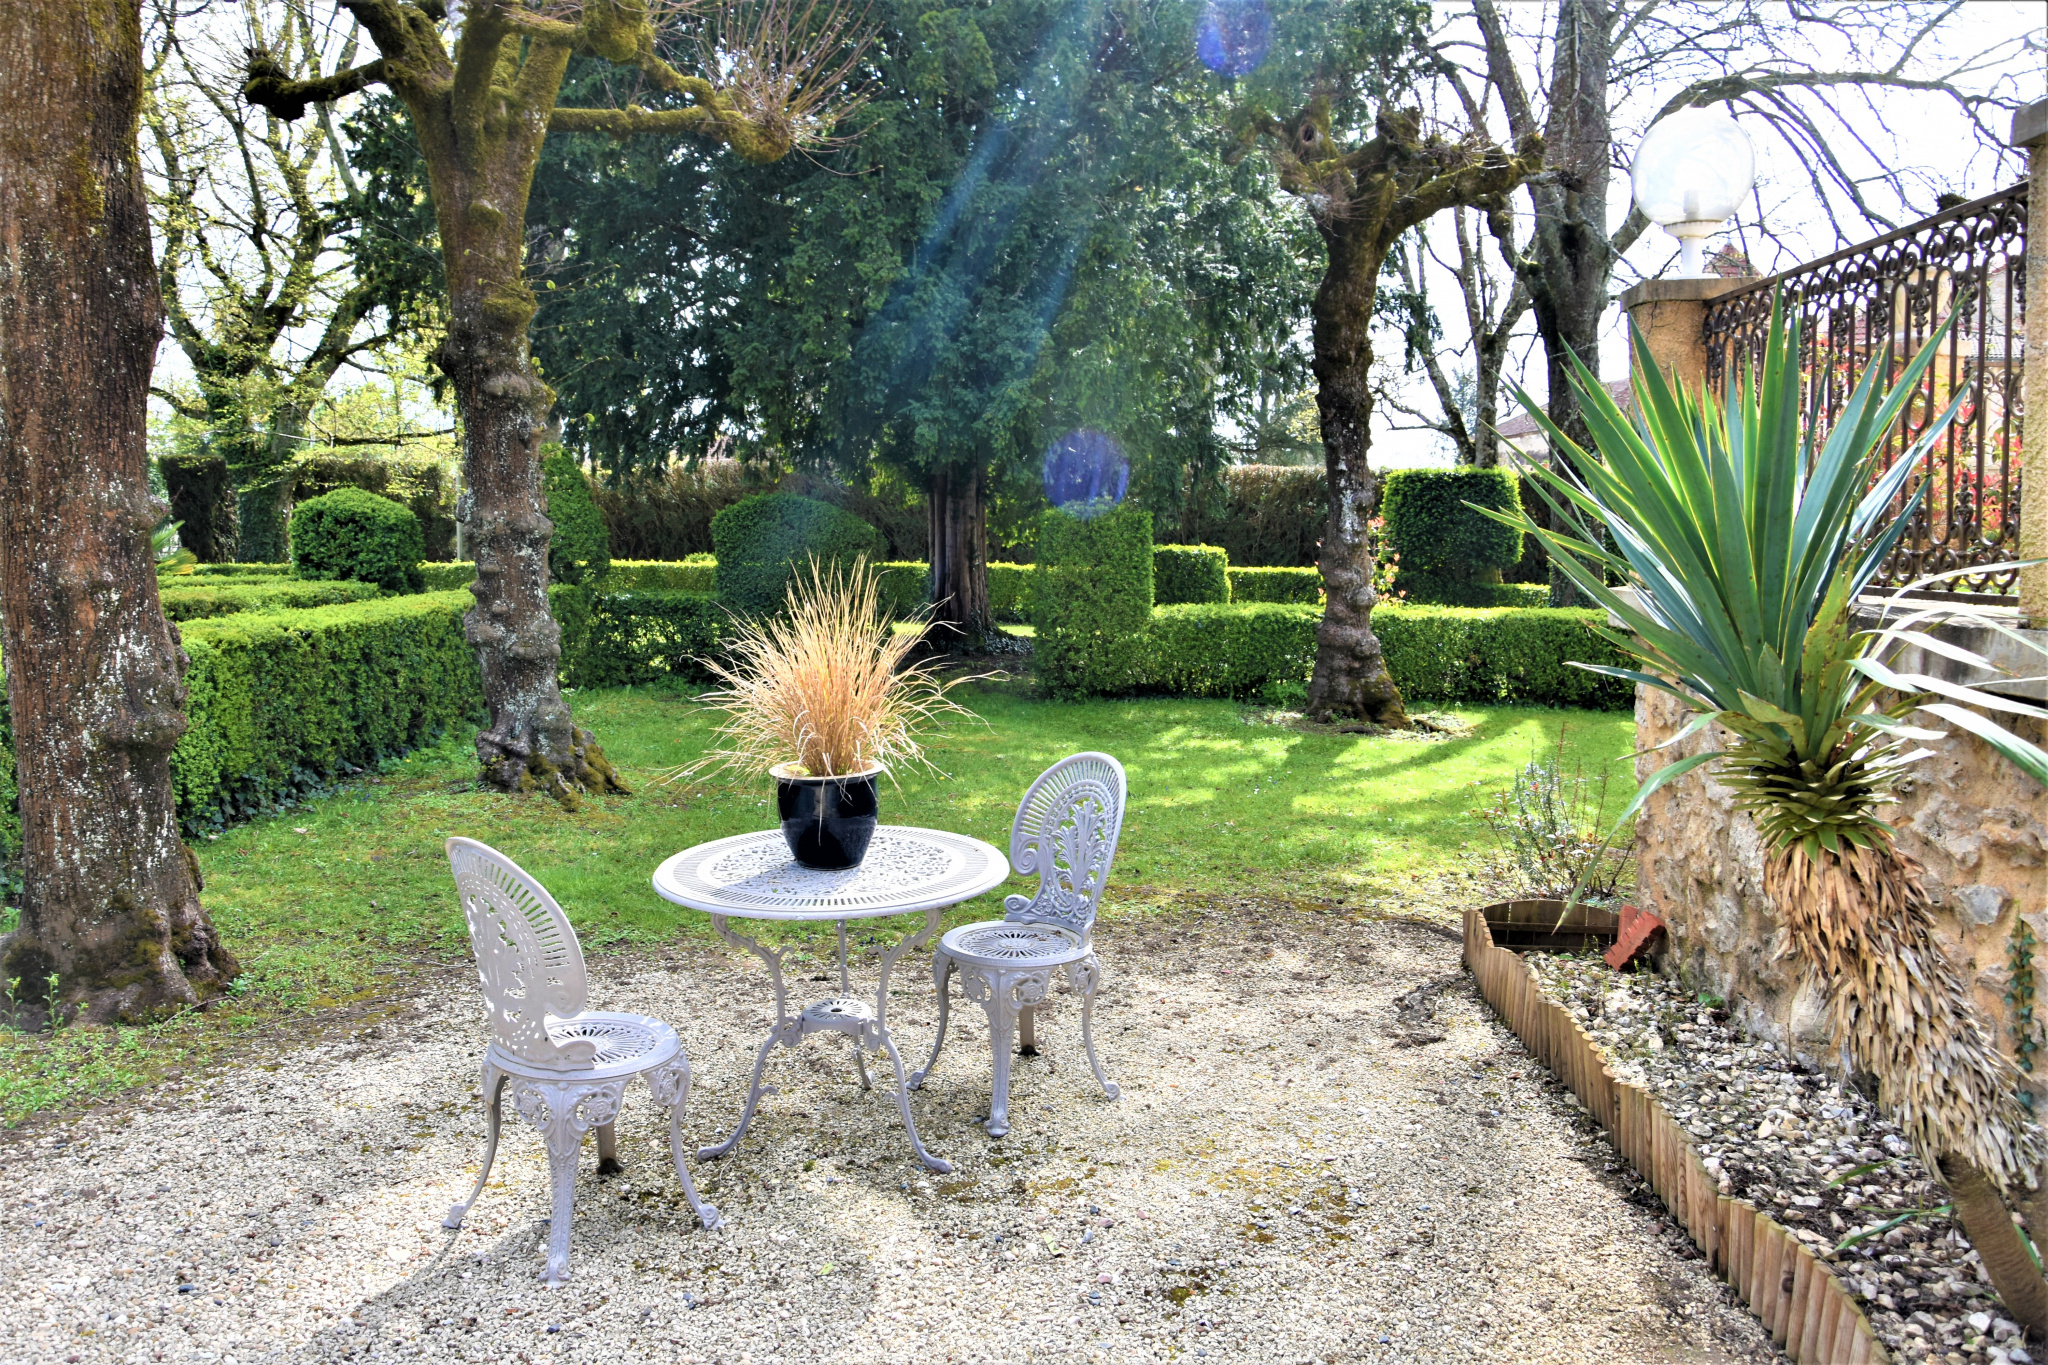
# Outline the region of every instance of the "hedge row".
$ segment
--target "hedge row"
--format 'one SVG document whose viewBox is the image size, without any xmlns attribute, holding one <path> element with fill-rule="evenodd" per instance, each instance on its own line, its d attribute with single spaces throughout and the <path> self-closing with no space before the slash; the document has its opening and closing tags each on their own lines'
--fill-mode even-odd
<svg viewBox="0 0 2048 1365">
<path fill-rule="evenodd" d="M 1630 709 L 1635 701 L 1631 684 L 1569 666 L 1572 661 L 1625 665 L 1622 654 L 1592 630 L 1606 619 L 1602 611 L 1510 608 L 1478 609 L 1403 605 L 1376 608 L 1371 618 L 1390 670 L 1405 699 L 1436 703 L 1520 703 L 1600 709 Z M 1270 684 L 1307 681 L 1313 669 L 1320 610 L 1297 604 L 1174 605 L 1155 609 L 1148 635 L 1143 688 L 1185 695 L 1243 697 L 1254 695 Z"/>
<path fill-rule="evenodd" d="M 643 686 L 668 676 L 704 682 L 709 676 L 700 659 L 718 651 L 730 627 L 731 615 L 714 595 L 707 593 L 656 590 L 596 594 L 586 623 L 573 638 L 565 625 L 564 676 L 572 687 Z"/>
<path fill-rule="evenodd" d="M 451 725 L 482 716 L 482 691 L 474 650 L 463 639 L 462 614 L 474 601 L 465 591 L 384 598 L 283 614 L 247 613 L 191 622 L 181 629 L 188 656 L 188 730 L 171 757 L 180 820 L 188 829 L 221 825 L 320 786 L 351 767 L 365 767 L 415 747 Z"/>
<path fill-rule="evenodd" d="M 1232 567 L 1228 570 L 1231 598 L 1234 603 L 1292 603 L 1316 605 L 1322 600 L 1322 581 L 1319 569 L 1291 567 Z"/>
<path fill-rule="evenodd" d="M 189 576 L 205 578 L 214 577 L 290 577 L 293 573 L 293 566 L 290 562 L 270 563 L 251 562 L 247 563 L 204 563 L 195 567 Z"/>
<path fill-rule="evenodd" d="M 215 584 L 186 586 L 178 580 L 169 580 L 159 589 L 164 609 L 169 620 L 182 622 L 233 615 L 239 613 L 302 609 L 375 599 L 383 595 L 377 584 L 351 581 L 321 581 L 233 578 Z"/>
<path fill-rule="evenodd" d="M 1153 548 L 1155 606 L 1189 603 L 1224 603 L 1231 600 L 1227 553 L 1219 547 L 1204 545 L 1162 545 Z"/>
</svg>

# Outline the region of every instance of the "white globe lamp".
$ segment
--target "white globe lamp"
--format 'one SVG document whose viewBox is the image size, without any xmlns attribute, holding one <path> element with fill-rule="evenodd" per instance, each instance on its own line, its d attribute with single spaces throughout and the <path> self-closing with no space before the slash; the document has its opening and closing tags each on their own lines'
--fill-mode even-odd
<svg viewBox="0 0 2048 1365">
<path fill-rule="evenodd" d="M 1645 215 L 1681 242 L 1680 276 L 1694 278 L 1703 276 L 1703 240 L 1718 230 L 1748 195 L 1754 183 L 1754 149 L 1746 133 L 1720 108 L 1686 107 L 1660 119 L 1645 136 L 1631 167 L 1633 198 Z"/>
</svg>

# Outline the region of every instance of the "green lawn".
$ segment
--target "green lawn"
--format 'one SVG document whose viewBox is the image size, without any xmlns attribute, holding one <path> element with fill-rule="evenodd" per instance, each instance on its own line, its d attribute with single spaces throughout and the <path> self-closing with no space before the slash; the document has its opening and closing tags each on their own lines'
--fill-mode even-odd
<svg viewBox="0 0 2048 1365">
<path fill-rule="evenodd" d="M 306 806 L 238 827 L 200 845 L 207 909 L 246 969 L 230 1009 L 209 1025 L 173 1023 L 144 1036 L 75 1030 L 52 1043 L 12 1035 L 0 1057 L 0 1111 L 12 1119 L 72 1092 L 112 1089 L 146 1070 L 146 1058 L 201 1046 L 194 1033 L 365 996 L 420 959 L 451 960 L 468 951 L 440 840 L 453 833 L 483 839 L 523 864 L 562 901 L 586 947 L 709 933 L 702 917 L 657 898 L 648 879 L 664 856 L 698 842 L 770 824 L 772 791 L 765 778 L 733 786 L 659 787 L 650 779 L 701 751 L 710 719 L 691 699 L 668 691 L 618 690 L 574 695 L 578 719 L 596 732 L 636 793 L 594 802 L 571 814 L 544 800 L 476 791 L 468 736 L 458 736 Z M 1630 750 L 1634 726 L 1628 714 L 1486 707 L 1452 712 L 1472 729 L 1459 737 L 1341 735 L 1263 724 L 1237 703 L 1165 699 L 1060 703 L 1030 699 L 1009 685 L 971 685 L 958 693 L 987 723 L 958 722 L 929 748 L 940 772 L 904 775 L 900 792 L 884 786 L 883 820 L 960 830 L 1004 846 L 1015 803 L 1036 773 L 1067 753 L 1094 748 L 1117 755 L 1130 775 L 1131 803 L 1105 908 L 1113 916 L 1192 898 L 1401 899 L 1484 856 L 1490 839 L 1469 814 L 1535 752 L 1554 748 L 1563 727 L 1568 751 L 1592 771 Z M 1000 892 L 956 912 L 955 918 L 999 915 Z"/>
</svg>

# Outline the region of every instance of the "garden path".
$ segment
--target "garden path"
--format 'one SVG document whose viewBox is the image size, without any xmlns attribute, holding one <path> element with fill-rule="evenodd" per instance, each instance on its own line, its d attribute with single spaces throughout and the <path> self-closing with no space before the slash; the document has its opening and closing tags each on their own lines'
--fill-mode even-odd
<svg viewBox="0 0 2048 1365">
<path fill-rule="evenodd" d="M 1557 1089 L 1476 999 L 1447 926 L 1241 905 L 1105 922 L 1100 940 L 1112 983 L 1098 1013 L 1105 1061 L 1126 1098 L 1104 1102 L 1078 1053 L 1076 1002 L 1057 996 L 1040 1034 L 1047 1055 L 1018 1064 L 1010 1136 L 996 1143 L 968 1124 L 987 1102 L 986 1031 L 973 1008 L 916 1108 L 927 1140 L 959 1169 L 935 1178 L 914 1164 L 886 1096 L 856 1091 L 844 1042 L 818 1038 L 773 1063 L 781 1087 L 735 1155 L 698 1170 L 730 1226 L 708 1234 L 691 1223 L 666 1160 L 665 1125 L 638 1090 L 619 1128 L 628 1173 L 601 1181 L 586 1157 L 567 1289 L 537 1287 L 548 1190 L 537 1135 L 511 1121 L 493 1185 L 459 1234 L 438 1225 L 472 1178 L 482 1139 L 474 1070 L 484 1030 L 467 970 L 429 972 L 379 1018 L 309 1030 L 265 1060 L 221 1069 L 70 1121 L 34 1123 L 0 1149 L 0 1232 L 12 1249 L 18 1290 L 0 1314 L 0 1360 L 41 1362 L 386 1360 L 807 1362 L 1486 1361 L 1695 1365 L 1780 1358 Z M 766 1012 L 757 968 L 694 944 L 592 958 L 592 1006 L 644 1010 L 677 1022 L 700 1074 L 689 1117 L 695 1141 L 723 1132 L 734 1118 Z M 929 978 L 914 972 L 899 999 L 905 1041 L 929 1043 Z"/>
</svg>

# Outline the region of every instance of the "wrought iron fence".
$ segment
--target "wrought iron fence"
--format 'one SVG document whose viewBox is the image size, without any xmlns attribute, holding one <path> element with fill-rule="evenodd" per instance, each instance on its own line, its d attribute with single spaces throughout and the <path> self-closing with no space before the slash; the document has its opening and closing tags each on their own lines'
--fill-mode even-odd
<svg viewBox="0 0 2048 1365">
<path fill-rule="evenodd" d="M 1807 403 L 1817 403 L 1823 423 L 1836 417 L 1868 367 L 1889 357 L 1895 372 L 1954 310 L 1958 320 L 1899 424 L 1887 437 L 1887 465 L 1959 394 L 1965 395 L 1961 414 L 1929 457 L 1925 476 L 1907 487 L 1927 484 L 1927 495 L 1880 578 L 1884 586 L 1899 586 L 1927 576 L 2003 562 L 2017 558 L 2022 468 L 2021 377 L 2025 345 L 2024 296 L 2028 196 L 2025 184 L 1948 210 L 1902 229 L 1709 301 L 1703 323 L 1708 382 L 1717 389 L 1761 355 L 1774 294 L 1782 288 L 1788 312 L 1802 320 L 1801 367 Z M 2017 572 L 2008 571 L 1961 576 L 1936 587 L 1949 591 L 2005 595 L 2016 592 Z"/>
</svg>

